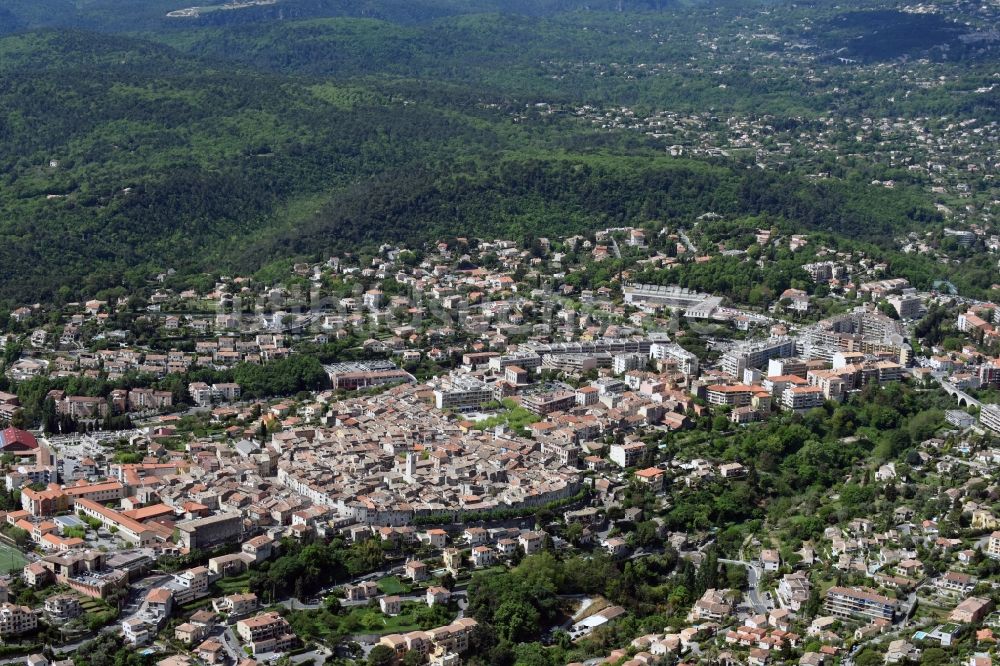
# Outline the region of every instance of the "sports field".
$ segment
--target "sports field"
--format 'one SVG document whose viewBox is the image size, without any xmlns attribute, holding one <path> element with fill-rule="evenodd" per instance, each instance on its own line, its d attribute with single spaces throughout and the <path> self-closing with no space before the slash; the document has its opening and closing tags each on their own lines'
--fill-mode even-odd
<svg viewBox="0 0 1000 666">
<path fill-rule="evenodd" d="M 0 573 L 8 573 L 12 571 L 16 572 L 23 568 L 27 562 L 23 554 L 15 548 L 6 543 L 0 541 Z"/>
</svg>

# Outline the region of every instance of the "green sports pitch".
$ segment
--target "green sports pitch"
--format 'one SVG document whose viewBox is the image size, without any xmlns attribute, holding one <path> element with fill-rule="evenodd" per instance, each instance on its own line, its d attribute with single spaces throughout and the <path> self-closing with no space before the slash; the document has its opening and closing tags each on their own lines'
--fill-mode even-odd
<svg viewBox="0 0 1000 666">
<path fill-rule="evenodd" d="M 27 563 L 25 556 L 18 550 L 14 547 L 4 542 L 0 541 L 0 573 L 8 573 L 21 570 Z"/>
</svg>

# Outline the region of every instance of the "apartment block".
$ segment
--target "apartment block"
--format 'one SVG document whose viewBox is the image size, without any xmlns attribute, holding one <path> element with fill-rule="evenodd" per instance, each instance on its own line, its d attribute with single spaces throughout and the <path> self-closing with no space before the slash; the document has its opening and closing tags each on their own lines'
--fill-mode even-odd
<svg viewBox="0 0 1000 666">
<path fill-rule="evenodd" d="M 236 631 L 245 644 L 249 646 L 253 655 L 271 652 L 279 652 L 287 650 L 294 646 L 296 639 L 288 623 L 282 616 L 275 612 L 268 612 L 236 622 Z"/>
<path fill-rule="evenodd" d="M 0 637 L 5 637 L 15 636 L 33 631 L 37 628 L 37 618 L 30 607 L 9 603 L 4 603 L 0 605 Z"/>
<path fill-rule="evenodd" d="M 828 613 L 837 617 L 865 617 L 875 619 L 884 619 L 892 621 L 896 611 L 897 601 L 881 595 L 869 588 L 859 587 L 850 588 L 846 587 L 836 586 L 828 590 L 824 606 Z"/>
</svg>

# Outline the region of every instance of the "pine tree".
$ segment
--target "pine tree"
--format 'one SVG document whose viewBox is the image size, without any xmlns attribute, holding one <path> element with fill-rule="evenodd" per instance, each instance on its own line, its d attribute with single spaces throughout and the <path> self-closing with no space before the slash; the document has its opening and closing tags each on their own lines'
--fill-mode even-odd
<svg viewBox="0 0 1000 666">
<path fill-rule="evenodd" d="M 52 398 L 48 398 L 43 402 L 42 415 L 42 423 L 44 431 L 49 434 L 58 432 L 59 426 L 59 418 L 56 409 L 55 403 Z"/>
</svg>

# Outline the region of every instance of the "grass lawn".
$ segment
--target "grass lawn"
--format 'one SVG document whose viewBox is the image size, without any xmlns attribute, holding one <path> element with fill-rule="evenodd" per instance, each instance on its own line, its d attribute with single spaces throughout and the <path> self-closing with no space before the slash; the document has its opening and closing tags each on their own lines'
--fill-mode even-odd
<svg viewBox="0 0 1000 666">
<path fill-rule="evenodd" d="M 72 593 L 78 598 L 83 609 L 88 612 L 104 612 L 114 610 L 114 607 L 104 600 L 86 596 L 78 593 Z"/>
<path fill-rule="evenodd" d="M 407 594 L 412 590 L 411 586 L 405 583 L 395 576 L 391 576 L 380 579 L 377 584 L 382 594 L 393 595 Z"/>
<path fill-rule="evenodd" d="M 425 622 L 423 626 L 420 619 L 431 612 L 421 604 L 405 604 L 402 613 L 396 616 L 386 616 L 380 612 L 367 609 L 354 609 L 351 614 L 357 623 L 364 627 L 363 631 L 381 635 L 396 633 L 403 633 L 428 628 Z M 454 619 L 454 612 L 444 611 L 438 607 L 441 618 L 432 624 L 440 626 Z"/>
<path fill-rule="evenodd" d="M 825 597 L 826 592 L 832 587 L 836 585 L 836 580 L 832 578 L 830 579 L 821 579 L 819 583 L 819 593 L 821 598 Z"/>
<path fill-rule="evenodd" d="M 211 608 L 212 602 L 212 597 L 206 597 L 206 598 L 195 600 L 179 606 L 182 613 L 192 613 L 199 610 Z"/>
<path fill-rule="evenodd" d="M 400 615 L 393 617 L 387 616 L 380 612 L 378 608 L 370 606 L 356 607 L 345 613 L 338 612 L 332 613 L 326 608 L 295 611 L 288 615 L 293 631 L 304 640 L 339 641 L 349 634 L 359 633 L 383 635 L 436 627 L 445 625 L 454 620 L 456 613 L 455 607 L 438 604 L 431 608 L 421 603 L 405 603 Z"/>
<path fill-rule="evenodd" d="M 0 572 L 5 574 L 22 569 L 28 563 L 22 552 L 14 547 L 0 541 Z"/>
<path fill-rule="evenodd" d="M 241 593 L 247 588 L 250 578 L 249 573 L 245 573 L 238 576 L 219 579 L 215 584 L 223 594 Z"/>
<path fill-rule="evenodd" d="M 404 633 L 412 631 L 416 631 L 421 629 L 420 625 L 414 621 L 412 617 L 403 615 L 395 617 L 386 617 L 384 621 L 386 625 L 381 629 L 376 629 L 374 633 L 381 635 L 397 633 Z"/>
<path fill-rule="evenodd" d="M 521 430 L 531 424 L 540 421 L 539 417 L 525 408 L 510 400 L 505 400 L 503 403 L 504 409 L 493 416 L 475 423 L 474 428 L 481 430 L 488 430 L 493 428 L 497 425 L 505 425 L 515 431 Z"/>
</svg>

